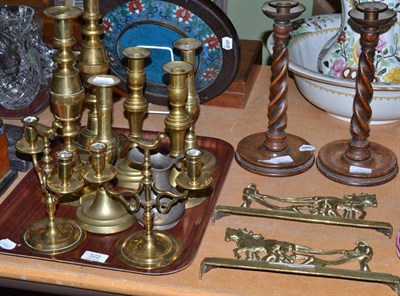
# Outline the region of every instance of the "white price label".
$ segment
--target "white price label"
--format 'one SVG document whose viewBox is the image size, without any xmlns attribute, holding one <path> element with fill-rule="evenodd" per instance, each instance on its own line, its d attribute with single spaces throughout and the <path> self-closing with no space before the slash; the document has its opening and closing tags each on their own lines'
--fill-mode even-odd
<svg viewBox="0 0 400 296">
<path fill-rule="evenodd" d="M 293 161 L 293 159 L 289 156 L 283 156 L 281 157 L 277 157 L 266 160 L 260 159 L 257 161 L 260 162 L 271 164 L 277 164 L 288 163 L 292 163 Z"/>
<path fill-rule="evenodd" d="M 228 37 L 223 37 L 222 40 L 222 45 L 223 49 L 227 50 L 231 50 L 233 47 L 233 45 L 232 38 Z"/>
<path fill-rule="evenodd" d="M 372 169 L 368 168 L 359 167 L 355 166 L 350 166 L 349 171 L 350 173 L 363 174 L 370 174 L 372 173 Z"/>
<path fill-rule="evenodd" d="M 85 252 L 81 257 L 81 259 L 89 261 L 103 263 L 108 259 L 109 255 L 104 254 L 90 251 L 85 251 Z"/>
<path fill-rule="evenodd" d="M 304 151 L 315 151 L 315 147 L 311 145 L 301 145 L 303 146 L 299 147 L 299 151 L 303 152 Z"/>
<path fill-rule="evenodd" d="M 15 243 L 9 239 L 4 239 L 0 240 L 0 247 L 7 250 L 11 250 L 15 248 L 16 247 L 16 243 Z"/>
</svg>

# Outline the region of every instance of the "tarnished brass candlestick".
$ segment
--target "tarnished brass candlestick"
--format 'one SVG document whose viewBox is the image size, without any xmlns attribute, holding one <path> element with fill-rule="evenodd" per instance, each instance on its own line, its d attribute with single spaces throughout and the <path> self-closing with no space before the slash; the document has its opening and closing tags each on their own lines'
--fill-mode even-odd
<svg viewBox="0 0 400 296">
<path fill-rule="evenodd" d="M 196 49 L 197 50 L 202 47 L 202 42 L 200 40 L 193 38 L 182 38 L 174 42 L 174 47 L 180 50 L 182 60 L 189 63 L 193 66 L 193 70 L 188 74 L 188 98 L 186 104 L 186 110 L 189 115 L 191 120 L 191 124 L 185 138 L 185 150 L 194 149 L 199 149 L 197 142 L 195 131 L 195 124 L 198 118 L 200 110 L 200 100 L 195 88 Z M 202 149 L 201 157 L 203 164 L 203 170 L 208 173 L 212 173 L 216 167 L 216 159 L 214 155 L 208 151 Z"/>
<path fill-rule="evenodd" d="M 45 205 L 48 216 L 48 218 L 36 222 L 26 228 L 21 235 L 21 241 L 22 245 L 32 252 L 51 255 L 63 253 L 72 250 L 85 240 L 86 234 L 74 221 L 62 218 L 56 218 L 55 213 L 57 204 L 60 197 L 65 194 L 69 194 L 81 190 L 85 184 L 78 174 L 73 169 L 73 153 L 65 150 L 56 152 L 57 167 L 54 173 L 50 174 L 42 169 L 49 164 L 44 163 L 42 167 L 39 164 L 37 156 L 47 148 L 45 142 L 39 136 L 42 132 L 50 134 L 49 130 L 40 132 L 35 128 L 41 128 L 36 117 L 28 117 L 23 119 L 24 127 L 24 138 L 18 141 L 15 148 L 21 153 L 32 155 L 34 166 L 40 182 L 41 189 L 44 195 L 43 201 Z"/>
<path fill-rule="evenodd" d="M 134 142 L 144 151 L 143 172 L 143 178 L 142 185 L 134 196 L 130 206 L 133 212 L 143 208 L 143 221 L 146 229 L 134 233 L 126 238 L 121 240 L 117 244 L 117 255 L 120 260 L 129 265 L 139 268 L 150 270 L 163 267 L 169 265 L 177 259 L 182 252 L 182 242 L 177 238 L 171 234 L 160 231 L 153 230 L 154 216 L 153 208 L 155 207 L 160 213 L 165 214 L 169 212 L 172 206 L 176 204 L 179 200 L 185 199 L 187 195 L 187 191 L 180 193 L 173 193 L 169 191 L 160 191 L 154 185 L 154 181 L 152 175 L 150 159 L 150 151 L 156 149 L 164 136 L 160 134 L 157 139 L 153 140 L 139 139 Z M 142 191 L 146 195 L 143 202 L 139 196 Z M 169 198 L 170 202 L 161 202 L 161 198 Z M 153 201 L 151 196 L 152 192 L 158 197 Z"/>
<path fill-rule="evenodd" d="M 80 207 L 78 209 L 76 213 L 78 224 L 84 229 L 90 232 L 96 233 L 107 234 L 119 232 L 131 227 L 135 221 L 128 212 L 126 208 L 118 201 L 107 195 L 104 184 L 110 181 L 116 177 L 117 173 L 116 169 L 111 165 L 106 163 L 106 156 L 107 148 L 105 143 L 94 143 L 89 146 L 91 164 L 86 165 L 81 172 L 82 177 L 89 183 L 95 185 L 97 188 L 97 193 L 94 201 L 86 203 Z"/>
<path fill-rule="evenodd" d="M 81 27 L 81 32 L 85 37 L 81 43 L 81 49 L 78 61 L 78 67 L 87 93 L 84 101 L 89 108 L 87 124 L 81 131 L 77 141 L 78 150 L 82 160 L 85 161 L 88 156 L 88 146 L 95 141 L 97 134 L 98 122 L 97 124 L 98 116 L 96 106 L 96 98 L 93 87 L 92 89 L 87 81 L 90 77 L 96 75 L 107 74 L 110 67 L 108 58 L 104 49 L 104 44 L 100 37 L 103 31 L 99 23 L 101 17 L 99 5 L 99 0 L 84 0 L 84 10 L 82 18 L 85 20 L 85 24 Z"/>
<path fill-rule="evenodd" d="M 317 161 L 317 166 L 321 173 L 334 181 L 350 185 L 361 186 L 373 186 L 385 183 L 393 179 L 398 172 L 397 156 L 392 151 L 379 144 L 368 141 L 369 131 L 369 123 L 372 113 L 370 105 L 373 95 L 372 83 L 375 71 L 374 64 L 375 49 L 378 43 L 380 33 L 395 19 L 396 13 L 392 10 L 388 8 L 386 4 L 370 2 L 360 4 L 348 13 L 353 21 L 361 30 L 361 54 L 359 60 L 359 68 L 355 86 L 356 92 L 353 105 L 353 115 L 351 121 L 350 131 L 352 137 L 349 141 L 345 140 L 334 141 L 324 146 L 320 149 Z"/>
<path fill-rule="evenodd" d="M 83 13 L 79 8 L 71 6 L 53 6 L 44 11 L 45 15 L 55 20 L 55 36 L 53 40 L 53 45 L 57 48 L 57 52 L 53 56 L 53 60 L 58 66 L 53 72 L 53 76 L 50 88 L 51 107 L 56 119 L 56 125 L 62 130 L 57 134 L 64 138 L 64 150 L 72 152 L 74 156 L 74 162 L 75 166 L 79 165 L 80 161 L 74 141 L 80 132 L 80 128 L 77 122 L 81 115 L 82 104 L 84 97 L 84 90 L 79 75 L 79 71 L 73 66 L 77 55 L 71 50 L 76 41 L 73 35 L 72 21 Z"/>
<path fill-rule="evenodd" d="M 302 5 L 295 1 L 270 1 L 265 3 L 262 9 L 266 15 L 274 20 L 273 31 L 275 43 L 273 47 L 272 80 L 270 87 L 270 101 L 268 107 L 268 130 L 264 133 L 259 133 L 248 136 L 239 142 L 235 156 L 238 163 L 245 169 L 257 174 L 272 176 L 289 176 L 301 173 L 309 169 L 313 165 L 314 159 L 313 151 L 300 151 L 300 147 L 310 144 L 296 135 L 288 134 L 285 131 L 287 123 L 287 90 L 288 68 L 289 63 L 287 46 L 290 36 L 291 25 L 290 21 L 299 16 L 306 8 Z"/>
<path fill-rule="evenodd" d="M 129 90 L 129 94 L 123 105 L 128 118 L 130 132 L 128 138 L 131 144 L 134 139 L 141 139 L 144 114 L 148 107 L 148 103 L 143 95 L 143 89 L 146 79 L 146 74 L 144 68 L 144 63 L 151 53 L 149 49 L 137 47 L 131 47 L 123 49 L 122 53 L 128 60 L 127 81 Z M 118 175 L 118 185 L 125 188 L 137 189 L 142 179 L 141 169 L 134 166 L 134 164 L 129 161 L 128 157 L 124 157 L 116 164 Z"/>
<path fill-rule="evenodd" d="M 170 113 L 167 116 L 164 121 L 167 132 L 170 138 L 171 147 L 170 152 L 170 157 L 176 157 L 185 151 L 185 135 L 191 124 L 191 120 L 190 117 L 185 109 L 185 105 L 187 100 L 188 92 L 187 78 L 189 73 L 191 73 L 193 66 L 189 63 L 182 61 L 176 61 L 172 62 L 169 62 L 163 65 L 163 70 L 169 74 L 168 97 L 170 101 L 171 109 Z"/>
<path fill-rule="evenodd" d="M 96 107 L 98 116 L 98 131 L 96 139 L 95 137 L 96 142 L 106 144 L 106 156 L 105 161 L 109 164 L 113 164 L 117 158 L 118 148 L 118 138 L 114 135 L 112 127 L 113 92 L 112 88 L 120 83 L 120 79 L 118 77 L 111 75 L 97 75 L 89 78 L 87 82 L 95 89 L 96 97 Z"/>
<path fill-rule="evenodd" d="M 185 205 L 186 209 L 194 207 L 199 205 L 204 202 L 209 192 L 207 190 L 211 186 L 213 182 L 213 178 L 203 170 L 202 157 L 202 151 L 198 149 L 188 149 L 185 153 L 183 172 L 177 176 L 176 181 L 177 186 L 184 189 L 189 191 L 188 199 Z"/>
</svg>

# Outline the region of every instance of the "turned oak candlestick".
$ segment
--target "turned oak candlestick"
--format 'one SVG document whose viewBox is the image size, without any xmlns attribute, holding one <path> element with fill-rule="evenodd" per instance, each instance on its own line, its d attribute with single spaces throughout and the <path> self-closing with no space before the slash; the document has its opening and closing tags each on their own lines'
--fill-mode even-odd
<svg viewBox="0 0 400 296">
<path fill-rule="evenodd" d="M 373 97 L 373 88 L 371 83 L 374 79 L 375 68 L 374 67 L 374 56 L 380 33 L 394 21 L 396 13 L 392 10 L 389 10 L 386 4 L 373 2 L 359 4 L 356 8 L 350 11 L 349 15 L 352 20 L 361 30 L 361 47 L 362 51 L 359 60 L 358 74 L 356 80 L 356 91 L 353 104 L 353 114 L 350 127 L 351 137 L 350 141 L 344 140 L 335 141 L 326 145 L 321 148 L 317 161 L 317 166 L 323 175 L 337 182 L 357 186 L 372 186 L 386 183 L 395 177 L 398 171 L 397 157 L 392 151 L 379 144 L 367 141 L 370 132 L 369 123 L 372 113 L 370 103 Z"/>
<path fill-rule="evenodd" d="M 312 151 L 300 151 L 300 147 L 310 144 L 303 139 L 295 135 L 287 134 L 285 130 L 287 123 L 287 94 L 288 66 L 289 62 L 287 45 L 290 39 L 291 24 L 291 20 L 298 17 L 306 8 L 302 5 L 295 1 L 271 1 L 264 4 L 262 9 L 265 15 L 274 20 L 273 31 L 275 43 L 273 47 L 272 80 L 270 86 L 270 101 L 268 107 L 268 119 L 269 117 L 268 130 L 264 133 L 257 133 L 246 137 L 239 142 L 235 156 L 238 163 L 245 169 L 258 174 L 272 176 L 289 176 L 301 173 L 309 169 L 314 164 L 314 156 Z"/>
</svg>

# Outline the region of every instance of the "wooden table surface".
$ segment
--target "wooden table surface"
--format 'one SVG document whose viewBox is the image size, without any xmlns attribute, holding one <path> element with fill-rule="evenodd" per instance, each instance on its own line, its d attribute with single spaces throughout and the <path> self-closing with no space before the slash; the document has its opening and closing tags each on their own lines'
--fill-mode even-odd
<svg viewBox="0 0 400 296">
<path fill-rule="evenodd" d="M 373 230 L 292 222 L 281 220 L 231 216 L 209 225 L 194 261 L 187 269 L 171 275 L 161 276 L 147 276 L 60 263 L 0 255 L 0 278 L 12 279 L 124 294 L 141 295 L 394 295 L 393 291 L 386 285 L 354 281 L 304 276 L 287 275 L 278 273 L 220 269 L 212 269 L 199 280 L 199 268 L 203 257 L 222 257 L 233 258 L 234 244 L 223 241 L 226 227 L 245 228 L 262 234 L 267 238 L 282 240 L 317 248 L 340 249 L 353 249 L 358 238 L 366 240 L 374 249 L 374 257 L 369 265 L 372 271 L 388 273 L 400 275 L 400 266 L 395 247 L 395 236 L 390 239 Z M 342 196 L 346 194 L 367 192 L 377 194 L 379 208 L 369 209 L 367 220 L 383 221 L 391 223 L 396 234 L 400 227 L 400 176 L 386 184 L 367 188 L 353 187 L 335 183 L 322 176 L 314 165 L 309 171 L 297 176 L 282 178 L 265 177 L 252 174 L 246 171 L 233 161 L 217 204 L 237 206 L 241 204 L 242 189 L 250 182 L 256 183 L 260 192 L 278 196 L 306 196 L 321 195 Z M 235 147 L 241 139 L 250 134 L 265 131 L 267 127 L 267 114 L 270 74 L 270 68 L 266 66 L 257 66 L 258 76 L 245 110 L 210 106 L 203 106 L 196 127 L 197 134 L 222 139 L 230 143 Z M 334 140 L 350 138 L 348 123 L 339 120 L 316 108 L 306 101 L 296 88 L 294 81 L 290 79 L 289 86 L 288 132 L 303 137 L 316 147 L 316 154 L 323 145 Z M 370 140 L 381 144 L 393 150 L 400 158 L 400 121 L 389 125 L 371 126 Z M 113 126 L 128 128 L 127 122 L 122 113 L 122 99 L 115 102 Z M 144 129 L 162 131 L 164 117 L 160 115 L 151 115 L 145 120 Z M 43 124 L 49 124 L 53 119 L 50 110 L 39 115 Z M 150 110 L 164 110 L 166 107 L 151 105 Z M 5 120 L 5 123 L 19 124 L 19 121 Z M 0 199 L 1 203 L 12 189 L 12 187 Z M 23 174 L 19 174 L 18 180 L 14 184 L 23 178 Z M 353 264 L 349 268 L 357 268 L 357 264 Z M 86 122 L 84 114 L 82 123 Z"/>
</svg>

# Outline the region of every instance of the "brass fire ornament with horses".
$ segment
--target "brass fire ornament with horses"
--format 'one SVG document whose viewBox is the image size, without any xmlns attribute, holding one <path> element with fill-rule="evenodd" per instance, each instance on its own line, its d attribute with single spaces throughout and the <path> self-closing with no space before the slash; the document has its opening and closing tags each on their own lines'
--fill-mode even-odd
<svg viewBox="0 0 400 296">
<path fill-rule="evenodd" d="M 239 207 L 217 205 L 214 211 L 214 221 L 219 219 L 224 216 L 232 214 L 239 215 L 283 219 L 297 221 L 345 226 L 374 229 L 384 234 L 390 238 L 393 232 L 393 228 L 391 224 L 384 222 L 364 220 L 367 214 L 367 208 L 372 207 L 377 207 L 377 202 L 376 195 L 365 193 L 344 195 L 343 198 L 332 196 L 290 197 L 277 197 L 259 192 L 255 184 L 250 183 L 247 187 L 244 188 L 242 198 L 244 203 Z M 253 201 L 263 208 L 251 208 Z"/>
<path fill-rule="evenodd" d="M 234 241 L 237 247 L 233 250 L 235 259 L 212 257 L 205 258 L 201 264 L 200 277 L 211 269 L 218 267 L 281 272 L 286 273 L 339 278 L 383 283 L 389 286 L 396 292 L 400 293 L 400 277 L 391 274 L 371 272 L 369 264 L 373 256 L 373 249 L 365 240 L 357 240 L 353 249 L 322 249 L 314 248 L 289 242 L 272 239 L 266 239 L 262 235 L 246 229 L 240 229 L 226 228 L 225 241 L 229 242 Z M 330 266 L 342 265 L 354 261 L 358 262 L 360 270 L 355 270 L 335 268 Z"/>
</svg>

